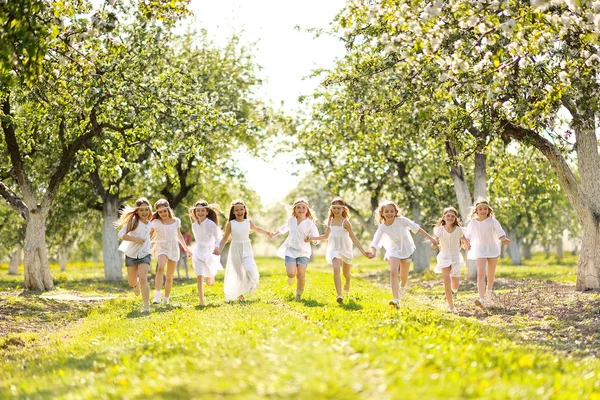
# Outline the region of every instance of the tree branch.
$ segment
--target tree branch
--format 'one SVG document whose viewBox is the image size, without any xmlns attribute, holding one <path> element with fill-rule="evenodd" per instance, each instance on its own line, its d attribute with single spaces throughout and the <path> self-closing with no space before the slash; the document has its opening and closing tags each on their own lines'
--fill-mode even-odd
<svg viewBox="0 0 600 400">
<path fill-rule="evenodd" d="M 26 204 L 13 192 L 2 182 L 0 182 L 0 194 L 8 203 L 10 205 L 27 221 L 29 216 L 29 210 Z"/>
</svg>

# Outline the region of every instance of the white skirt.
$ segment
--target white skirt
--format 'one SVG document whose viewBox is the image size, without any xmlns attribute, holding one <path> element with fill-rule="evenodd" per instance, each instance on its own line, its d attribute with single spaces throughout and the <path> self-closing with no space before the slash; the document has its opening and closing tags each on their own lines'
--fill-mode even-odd
<svg viewBox="0 0 600 400">
<path fill-rule="evenodd" d="M 224 270 L 220 262 L 220 257 L 213 254 L 214 248 L 214 243 L 204 248 L 201 244 L 197 244 L 193 254 L 192 263 L 195 272 L 197 276 L 214 277 L 219 270 Z"/>
<path fill-rule="evenodd" d="M 174 240 L 160 240 L 156 242 L 156 246 L 154 250 L 154 255 L 156 259 L 161 255 L 166 255 L 168 259 L 174 261 L 178 261 L 180 257 L 179 243 L 176 239 Z"/>
<path fill-rule="evenodd" d="M 235 300 L 241 295 L 247 293 L 252 295 L 258 286 L 259 280 L 259 273 L 255 261 L 250 241 L 245 242 L 232 242 L 229 249 L 228 257 L 225 271 L 224 286 L 224 293 L 225 301 L 230 301 Z"/>
<path fill-rule="evenodd" d="M 451 267 L 451 277 L 460 277 L 460 271 L 462 266 L 466 265 L 462 255 L 460 252 L 456 253 L 449 253 L 439 252 L 436 257 L 437 263 L 436 267 L 434 268 L 434 272 L 440 274 L 442 273 L 442 268 Z"/>
</svg>

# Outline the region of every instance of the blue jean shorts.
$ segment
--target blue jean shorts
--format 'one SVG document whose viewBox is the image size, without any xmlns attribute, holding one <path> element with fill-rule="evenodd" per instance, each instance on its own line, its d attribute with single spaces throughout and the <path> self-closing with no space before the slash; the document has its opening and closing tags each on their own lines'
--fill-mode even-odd
<svg viewBox="0 0 600 400">
<path fill-rule="evenodd" d="M 149 254 L 145 256 L 140 258 L 133 258 L 126 256 L 125 259 L 126 266 L 129 267 L 135 266 L 141 264 L 146 264 L 150 265 L 151 261 L 151 255 Z"/>
<path fill-rule="evenodd" d="M 299 257 L 295 258 L 293 257 L 285 256 L 285 265 L 291 264 L 295 264 L 305 266 L 305 267 L 308 265 L 309 261 L 309 257 Z"/>
</svg>

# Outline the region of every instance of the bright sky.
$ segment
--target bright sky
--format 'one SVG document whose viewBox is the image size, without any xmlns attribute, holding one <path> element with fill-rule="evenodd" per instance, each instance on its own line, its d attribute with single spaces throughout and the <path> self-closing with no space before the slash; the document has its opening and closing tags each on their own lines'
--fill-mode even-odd
<svg viewBox="0 0 600 400">
<path fill-rule="evenodd" d="M 334 58 L 344 53 L 344 47 L 338 39 L 327 37 L 313 38 L 313 34 L 304 31 L 310 28 L 328 29 L 329 24 L 345 4 L 345 0 L 305 0 L 301 1 L 281 0 L 191 0 L 191 7 L 201 27 L 206 28 L 216 41 L 227 38 L 231 33 L 243 31 L 243 38 L 248 42 L 259 40 L 255 50 L 256 62 L 263 67 L 262 76 L 266 81 L 258 95 L 271 100 L 275 106 L 283 102 L 283 109 L 290 114 L 298 109 L 297 101 L 298 95 L 311 93 L 318 83 L 314 80 L 303 80 L 313 69 L 331 66 Z M 276 155 L 271 161 L 265 162 L 243 154 L 239 156 L 241 167 L 247 171 L 247 180 L 251 187 L 258 192 L 265 204 L 275 203 L 295 187 L 307 167 L 295 164 L 293 155 L 287 154 Z M 294 177 L 293 171 L 301 173 Z"/>
</svg>

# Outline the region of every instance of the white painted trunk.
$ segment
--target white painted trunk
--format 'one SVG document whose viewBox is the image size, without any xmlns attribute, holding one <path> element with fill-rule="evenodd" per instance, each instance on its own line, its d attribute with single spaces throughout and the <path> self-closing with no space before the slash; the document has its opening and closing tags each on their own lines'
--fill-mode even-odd
<svg viewBox="0 0 600 400">
<path fill-rule="evenodd" d="M 424 271 L 429 269 L 430 265 L 431 246 L 429 240 L 420 235 L 415 235 L 415 242 L 416 248 L 413 256 L 414 270 L 420 272 Z M 415 202 L 411 202 L 412 218 L 415 223 L 421 225 L 421 216 L 420 205 Z"/>
<path fill-rule="evenodd" d="M 103 258 L 105 274 L 105 278 L 108 280 L 122 280 L 122 264 L 118 249 L 118 236 L 115 227 L 115 223 L 118 218 L 118 198 L 109 194 L 104 200 L 103 205 Z"/>
<path fill-rule="evenodd" d="M 523 243 L 522 246 L 523 254 L 523 258 L 526 260 L 531 260 L 532 258 L 532 246 L 529 244 Z"/>
<path fill-rule="evenodd" d="M 17 245 L 17 246 L 14 251 L 10 254 L 10 259 L 8 267 L 8 274 L 11 275 L 18 275 L 19 271 L 18 270 L 22 262 L 22 249 L 21 245 Z"/>
<path fill-rule="evenodd" d="M 556 258 L 559 260 L 563 258 L 563 243 L 562 238 L 558 238 L 556 242 Z"/>
<path fill-rule="evenodd" d="M 30 211 L 26 227 L 24 247 L 24 271 L 25 289 L 30 290 L 40 291 L 47 290 L 52 290 L 54 286 L 50 273 L 46 244 L 45 231 L 46 213 Z"/>
<path fill-rule="evenodd" d="M 487 158 L 486 154 L 482 153 L 476 153 L 475 156 L 474 184 L 474 198 L 476 202 L 479 199 L 487 199 L 487 193 L 486 170 L 486 164 Z"/>
<path fill-rule="evenodd" d="M 60 271 L 64 271 L 66 270 L 66 266 L 68 259 L 68 255 L 70 251 L 70 246 L 62 246 L 58 252 L 59 263 L 60 265 Z"/>
<path fill-rule="evenodd" d="M 582 240 L 578 264 L 578 273 L 576 287 L 577 290 L 596 289 L 600 288 L 600 275 L 599 271 L 600 261 L 600 226 L 591 213 L 590 216 L 583 221 Z"/>
<path fill-rule="evenodd" d="M 511 231 L 507 231 L 507 236 L 511 241 L 507 247 L 507 251 L 511 259 L 512 265 L 522 265 L 521 250 L 520 252 L 521 244 L 521 239 L 517 237 L 515 233 Z"/>
</svg>

